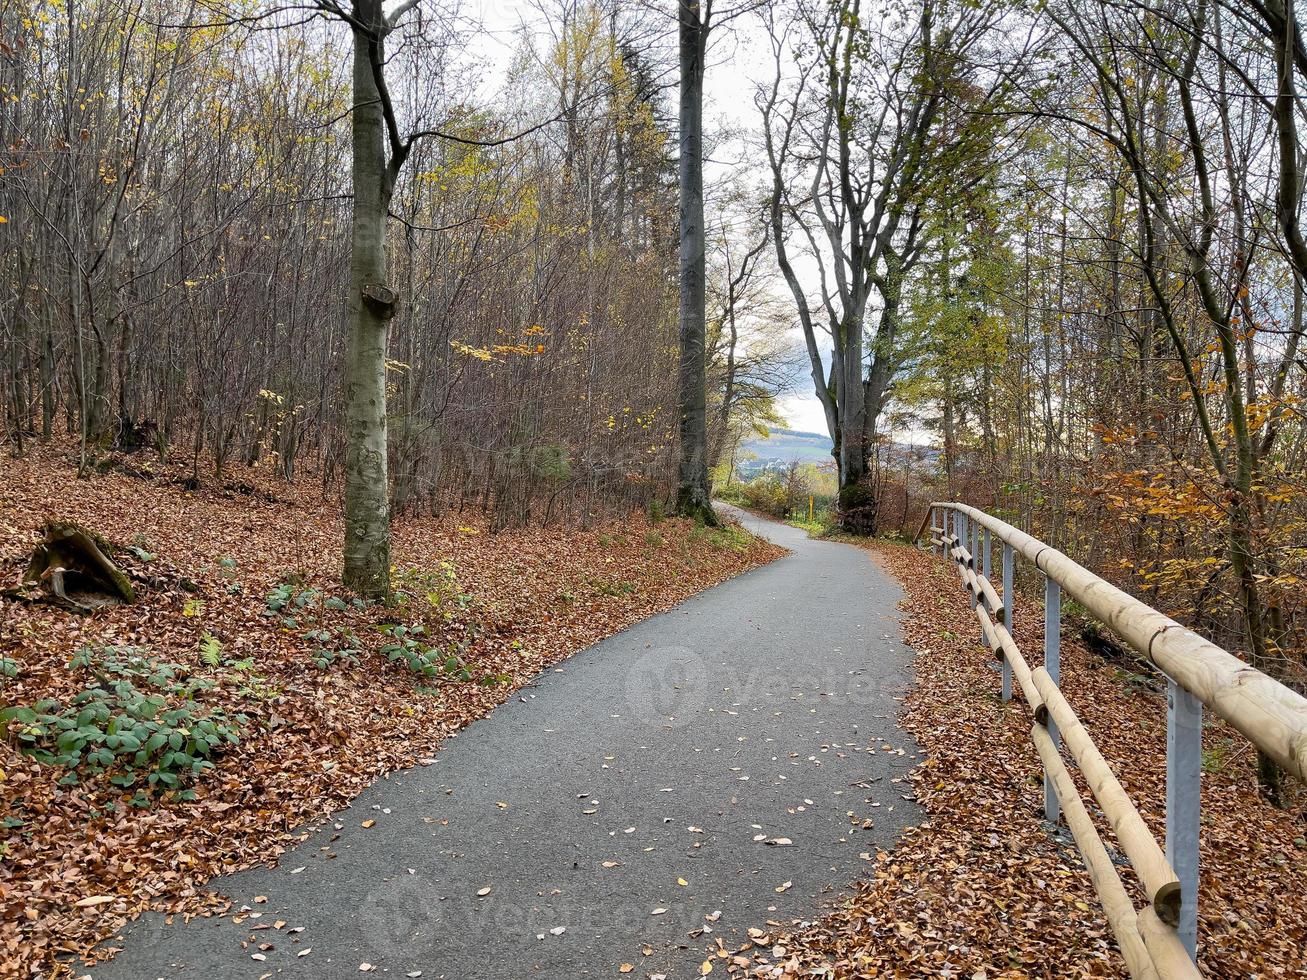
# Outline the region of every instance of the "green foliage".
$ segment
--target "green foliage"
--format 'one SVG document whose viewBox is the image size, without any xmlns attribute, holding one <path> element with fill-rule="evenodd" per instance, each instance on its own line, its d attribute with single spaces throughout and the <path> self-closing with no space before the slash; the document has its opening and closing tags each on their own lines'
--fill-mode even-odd
<svg viewBox="0 0 1307 980">
<path fill-rule="evenodd" d="M 360 640 L 353 633 L 322 628 L 306 631 L 303 636 L 317 644 L 310 654 L 311 661 L 319 670 L 326 670 L 337 664 L 357 664 L 362 645 Z"/>
<path fill-rule="evenodd" d="M 264 616 L 282 616 L 281 624 L 288 629 L 300 627 L 300 618 L 317 613 L 319 618 L 326 611 L 344 612 L 351 607 L 361 609 L 367 605 L 364 601 L 357 598 L 347 601 L 335 596 L 326 596 L 317 588 L 300 588 L 295 582 L 281 582 L 269 592 L 265 600 Z"/>
<path fill-rule="evenodd" d="M 271 616 L 283 613 L 288 613 L 283 618 L 283 625 L 293 627 L 299 623 L 292 614 L 299 610 L 310 609 L 318 604 L 319 594 L 316 589 L 297 589 L 295 585 L 288 582 L 281 582 L 268 595 L 265 601 L 266 609 L 264 614 Z"/>
<path fill-rule="evenodd" d="M 202 637 L 199 646 L 201 661 L 210 668 L 218 668 L 222 662 L 222 645 L 212 634 L 205 632 Z"/>
<path fill-rule="evenodd" d="M 460 590 L 456 567 L 450 562 L 442 560 L 437 568 L 431 569 L 404 568 L 395 570 L 392 604 L 411 607 L 414 603 L 424 600 L 432 611 L 447 620 L 452 619 L 455 611 L 464 610 L 471 604 L 471 597 Z"/>
<path fill-rule="evenodd" d="M 18 676 L 21 664 L 16 660 L 6 656 L 0 655 L 0 678 L 12 678 Z"/>
<path fill-rule="evenodd" d="M 19 749 L 43 764 L 57 765 L 69 770 L 59 783 L 72 786 L 85 776 L 107 776 L 113 785 L 124 788 L 139 787 L 137 803 L 149 801 L 144 791 L 180 790 L 212 766 L 211 757 L 239 741 L 239 730 L 249 722 L 244 714 L 229 715 L 220 708 L 203 708 L 194 696 L 214 685 L 203 678 L 184 681 L 184 666 L 156 661 L 136 647 L 107 647 L 98 652 L 85 647 L 72 658 L 70 668 L 92 674 L 94 679 L 66 704 L 50 698 L 27 706 L 17 705 L 0 710 L 0 724 L 17 740 Z"/>
<path fill-rule="evenodd" d="M 616 582 L 593 581 L 592 585 L 599 594 L 614 597 L 634 594 L 637 590 L 638 586 L 632 581 L 621 580 Z"/>
<path fill-rule="evenodd" d="M 1213 746 L 1203 750 L 1201 764 L 1202 772 L 1208 774 L 1216 774 L 1221 772 L 1228 764 L 1230 760 L 1235 754 L 1235 743 L 1229 739 L 1222 739 Z"/>
<path fill-rule="evenodd" d="M 746 551 L 750 546 L 753 540 L 752 536 L 739 525 L 725 524 L 708 532 L 711 546 L 720 550 Z"/>
<path fill-rule="evenodd" d="M 645 532 L 644 540 L 647 547 L 654 549 L 661 549 L 665 544 L 665 540 L 660 533 L 651 529 Z"/>
<path fill-rule="evenodd" d="M 768 473 L 747 482 L 735 482 L 720 488 L 716 493 L 717 499 L 766 515 L 779 518 L 787 517 L 801 507 L 806 512 L 808 494 L 806 483 L 783 479 L 775 474 Z"/>
<path fill-rule="evenodd" d="M 548 444 L 534 447 L 531 454 L 531 473 L 557 484 L 565 483 L 571 476 L 571 466 L 566 448 L 560 445 Z"/>
<path fill-rule="evenodd" d="M 390 625 L 380 627 L 382 633 L 389 637 L 390 641 L 381 647 L 381 651 L 391 663 L 403 663 L 412 672 L 424 678 L 443 676 L 453 680 L 466 681 L 471 679 L 471 673 L 457 655 L 425 643 L 426 629 L 420 623 L 412 626 Z"/>
</svg>

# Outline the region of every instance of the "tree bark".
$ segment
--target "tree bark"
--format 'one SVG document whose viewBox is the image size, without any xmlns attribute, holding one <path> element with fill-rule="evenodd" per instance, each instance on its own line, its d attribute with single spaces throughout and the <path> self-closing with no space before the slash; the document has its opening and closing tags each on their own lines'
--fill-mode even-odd
<svg viewBox="0 0 1307 980">
<path fill-rule="evenodd" d="M 386 224 L 392 184 L 387 162 L 383 108 L 374 72 L 374 59 L 380 65 L 384 24 L 380 0 L 356 0 L 355 13 L 361 25 L 354 26 L 352 145 L 352 174 L 353 194 L 350 286 L 347 303 L 350 325 L 344 377 L 345 450 L 345 528 L 343 584 L 364 596 L 381 599 L 389 593 L 390 546 L 387 459 L 386 368 L 388 321 L 394 310 L 394 296 L 386 285 Z"/>
<path fill-rule="evenodd" d="M 675 512 L 712 525 L 718 523 L 711 505 L 707 452 L 706 401 L 706 376 L 705 235 L 703 197 L 703 135 L 702 116 L 705 55 L 710 21 L 699 0 L 679 0 L 680 113 L 679 195 L 680 213 L 679 410 L 679 436 L 680 454 Z"/>
</svg>

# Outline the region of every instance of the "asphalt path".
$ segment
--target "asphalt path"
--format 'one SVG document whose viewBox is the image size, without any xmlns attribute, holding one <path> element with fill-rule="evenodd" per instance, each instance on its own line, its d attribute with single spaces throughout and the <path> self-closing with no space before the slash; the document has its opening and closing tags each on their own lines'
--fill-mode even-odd
<svg viewBox="0 0 1307 980">
<path fill-rule="evenodd" d="M 747 929 L 813 917 L 922 814 L 909 797 L 916 747 L 894 724 L 912 677 L 898 622 L 899 587 L 862 549 L 810 539 L 797 529 L 740 515 L 749 528 L 792 550 L 789 556 L 724 583 L 579 653 L 446 742 L 435 761 L 380 780 L 281 859 L 278 867 L 246 870 L 214 883 L 244 913 L 220 918 L 143 917 L 122 933 L 122 953 L 89 971 L 94 980 L 148 980 L 155 977 L 254 978 L 355 978 L 361 975 L 499 980 L 620 976 L 693 977 L 717 938 L 733 949 L 748 941 Z"/>
</svg>

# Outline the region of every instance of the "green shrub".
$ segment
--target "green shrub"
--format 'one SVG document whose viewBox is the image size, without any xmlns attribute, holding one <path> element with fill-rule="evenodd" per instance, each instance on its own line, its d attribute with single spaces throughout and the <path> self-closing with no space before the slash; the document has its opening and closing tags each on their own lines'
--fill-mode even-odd
<svg viewBox="0 0 1307 980">
<path fill-rule="evenodd" d="M 277 585 L 266 597 L 264 615 L 272 617 L 283 613 L 282 625 L 288 628 L 296 628 L 300 625 L 299 616 L 329 610 L 338 612 L 348 610 L 352 604 L 355 608 L 364 608 L 366 604 L 363 600 L 355 598 L 349 602 L 336 596 L 325 596 L 316 588 L 299 589 L 292 583 L 284 582 Z"/>
<path fill-rule="evenodd" d="M 214 765 L 209 758 L 239 741 L 239 730 L 249 722 L 244 714 L 229 715 L 220 708 L 204 708 L 195 701 L 196 693 L 213 687 L 212 682 L 196 678 L 183 683 L 184 666 L 154 661 L 138 648 L 108 647 L 97 653 L 86 647 L 73 657 L 70 667 L 92 673 L 96 679 L 65 704 L 49 698 L 27 706 L 15 705 L 0 711 L 0 725 L 18 740 L 19 749 L 43 764 L 58 765 L 69 770 L 59 783 L 72 786 L 83 777 L 108 774 L 111 784 L 124 788 L 143 785 L 151 790 L 179 790 Z M 193 793 L 182 791 L 182 798 L 193 798 Z"/>
<path fill-rule="evenodd" d="M 787 517 L 787 507 L 789 495 L 785 486 L 776 476 L 767 474 L 746 483 L 733 484 L 735 502 L 746 508 L 775 517 Z"/>
<path fill-rule="evenodd" d="M 337 664 L 344 663 L 352 664 L 357 663 L 362 645 L 360 640 L 352 633 L 323 628 L 309 630 L 304 633 L 305 638 L 313 642 L 316 646 L 310 653 L 310 658 L 315 667 L 321 670 L 326 670 Z"/>
<path fill-rule="evenodd" d="M 391 663 L 404 663 L 410 671 L 424 678 L 429 678 L 443 674 L 452 679 L 463 681 L 472 679 L 470 673 L 457 655 L 443 651 L 437 647 L 426 645 L 421 638 L 427 634 L 424 626 L 418 624 L 413 626 L 391 625 L 379 627 L 392 641 L 381 646 L 381 651 Z"/>
<path fill-rule="evenodd" d="M 458 580 L 456 567 L 449 561 L 441 561 L 436 569 L 418 569 L 410 567 L 396 570 L 393 603 L 398 606 L 409 606 L 415 599 L 424 598 L 433 611 L 447 620 L 453 618 L 454 611 L 466 609 L 471 604 L 471 597 L 462 592 Z"/>
</svg>

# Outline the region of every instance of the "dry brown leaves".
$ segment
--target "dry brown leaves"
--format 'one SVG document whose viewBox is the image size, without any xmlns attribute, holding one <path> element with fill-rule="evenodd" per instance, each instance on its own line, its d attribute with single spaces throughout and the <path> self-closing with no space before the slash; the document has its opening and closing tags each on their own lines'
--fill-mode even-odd
<svg viewBox="0 0 1307 980">
<path fill-rule="evenodd" d="M 148 563 L 123 553 L 123 566 L 155 581 L 138 604 L 79 618 L 46 606 L 0 600 L 0 653 L 20 661 L 21 674 L 0 687 L 0 704 L 28 704 L 40 698 L 68 698 L 84 685 L 66 664 L 82 645 L 135 645 L 220 681 L 204 702 L 248 713 L 254 721 L 242 742 L 196 785 L 197 801 L 165 803 L 143 810 L 125 805 L 129 794 L 96 780 L 69 789 L 55 784 L 63 770 L 39 765 L 0 740 L 0 813 L 22 823 L 0 837 L 0 976 L 56 976 L 72 971 L 76 960 L 145 908 L 190 914 L 224 907 L 204 884 L 215 875 L 278 859 L 305 823 L 345 804 L 380 775 L 434 754 L 445 736 L 490 711 L 545 667 L 710 585 L 779 556 L 782 550 L 757 540 L 740 550 L 684 522 L 632 519 L 587 530 L 531 529 L 489 534 L 484 522 L 468 514 L 402 523 L 394 531 L 398 573 L 451 563 L 468 605 L 445 618 L 416 592 L 406 618 L 422 618 L 441 643 L 463 642 L 472 682 L 424 681 L 374 652 L 382 637 L 373 626 L 394 610 L 318 610 L 306 624 L 351 628 L 370 648 L 356 665 L 317 670 L 309 661 L 310 641 L 264 613 L 266 594 L 293 573 L 327 593 L 338 594 L 340 519 L 309 478 L 293 487 L 242 469 L 239 484 L 187 493 L 175 482 L 184 472 L 155 463 L 153 480 L 119 473 L 78 482 L 63 450 L 49 449 L 19 461 L 7 460 L 0 488 L 0 582 L 16 582 L 41 522 L 54 516 L 82 522 L 119 545 L 137 545 L 153 555 Z M 225 660 L 253 657 L 259 695 L 239 692 L 250 683 L 202 666 L 197 646 L 207 632 L 222 642 Z"/>
<path fill-rule="evenodd" d="M 876 854 L 875 870 L 815 923 L 794 923 L 788 935 L 773 930 L 767 948 L 743 952 L 730 964 L 735 974 L 769 978 L 946 976 L 982 978 L 1122 976 L 1124 967 L 1073 842 L 1063 828 L 1054 836 L 1041 821 L 1041 770 L 1028 734 L 1032 720 L 1021 701 L 1001 703 L 999 674 L 988 651 L 979 645 L 976 622 L 952 566 L 919 550 L 877 543 L 871 549 L 905 585 L 906 638 L 917 651 L 918 685 L 906 700 L 902 722 L 922 746 L 927 758 L 913 775 L 918 799 L 931 819 L 907 832 L 891 853 Z M 1219 721 L 1206 730 L 1200 910 L 1200 965 L 1207 976 L 1240 978 L 1307 976 L 1307 823 L 1307 793 L 1283 812 L 1263 802 L 1255 792 L 1254 754 L 1242 737 Z M 1165 694 L 1138 666 L 1104 658 L 1071 637 L 1063 637 L 1063 690 L 1160 841 L 1164 838 Z M 1019 594 L 1016 617 L 1018 643 L 1036 665 L 1042 649 L 1042 608 Z M 1145 904 L 1127 867 L 1137 907 Z M 1099 820 L 1100 833 L 1111 849 L 1111 831 Z"/>
</svg>

